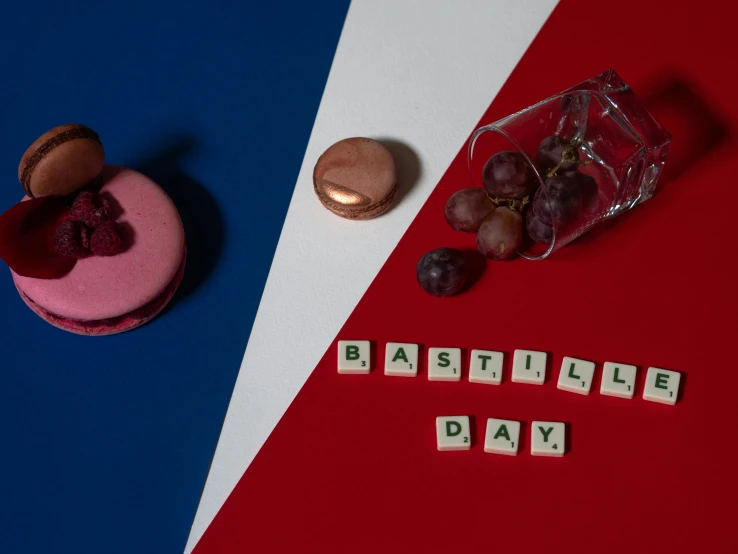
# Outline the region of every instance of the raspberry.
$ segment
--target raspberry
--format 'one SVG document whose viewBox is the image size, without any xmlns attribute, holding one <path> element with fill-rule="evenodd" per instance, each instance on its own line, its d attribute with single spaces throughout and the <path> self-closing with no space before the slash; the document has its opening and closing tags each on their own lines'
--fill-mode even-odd
<svg viewBox="0 0 738 554">
<path fill-rule="evenodd" d="M 54 237 L 55 251 L 58 255 L 65 257 L 82 258 L 89 254 L 90 241 L 89 230 L 85 225 L 77 221 L 67 220 L 59 225 L 56 229 Z"/>
<path fill-rule="evenodd" d="M 122 251 L 122 242 L 118 226 L 114 221 L 107 221 L 102 223 L 94 229 L 90 241 L 90 248 L 95 255 L 102 256 L 114 256 Z"/>
<path fill-rule="evenodd" d="M 81 222 L 90 227 L 94 228 L 98 226 L 102 223 L 111 220 L 110 208 L 107 202 L 98 198 L 95 193 L 88 191 L 82 191 L 77 196 L 74 201 L 70 211 L 70 216 L 72 220 Z"/>
</svg>

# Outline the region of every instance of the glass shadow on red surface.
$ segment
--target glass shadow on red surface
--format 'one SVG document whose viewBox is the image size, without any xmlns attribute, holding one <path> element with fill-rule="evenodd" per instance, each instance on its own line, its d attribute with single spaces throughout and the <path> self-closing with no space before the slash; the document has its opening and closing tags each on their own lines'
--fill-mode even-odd
<svg viewBox="0 0 738 554">
<path fill-rule="evenodd" d="M 726 142 L 731 132 L 724 118 L 698 93 L 697 88 L 681 78 L 673 75 L 665 75 L 657 80 L 643 96 L 644 103 L 671 134 L 673 139 L 670 151 L 657 192 L 674 180 L 701 163 L 711 152 Z"/>
<path fill-rule="evenodd" d="M 653 198 L 635 209 L 610 220 L 568 245 L 558 257 L 560 259 L 572 259 L 572 255 L 576 256 L 577 249 L 611 230 L 615 226 L 622 225 L 634 215 L 645 209 L 663 193 L 665 187 L 670 187 L 685 174 L 693 171 L 704 164 L 709 164 L 711 155 L 729 141 L 733 131 L 727 124 L 728 119 L 723 117 L 697 92 L 697 87 L 692 85 L 682 78 L 669 73 L 655 79 L 641 94 L 641 86 L 635 92 L 642 97 L 646 106 L 663 125 L 673 138 L 662 176 L 660 178 Z"/>
</svg>

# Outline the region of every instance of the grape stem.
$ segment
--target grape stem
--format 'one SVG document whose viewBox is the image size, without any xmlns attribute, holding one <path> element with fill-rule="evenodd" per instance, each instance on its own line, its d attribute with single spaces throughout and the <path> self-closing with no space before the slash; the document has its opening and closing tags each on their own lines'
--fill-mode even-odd
<svg viewBox="0 0 738 554">
<path fill-rule="evenodd" d="M 578 160 L 576 154 L 578 149 L 581 144 L 581 140 L 577 138 L 578 139 L 572 139 L 562 150 L 561 161 L 546 174 L 546 178 L 554 176 L 564 163 L 570 163 L 582 165 L 588 165 L 592 161 L 587 159 L 583 160 Z"/>
<path fill-rule="evenodd" d="M 514 199 L 508 199 L 489 196 L 490 200 L 494 203 L 499 207 L 501 203 L 502 204 L 507 203 L 507 207 L 512 211 L 516 211 L 519 209 L 522 213 L 522 209 L 529 203 L 530 199 L 530 194 L 523 197 Z M 519 206 L 515 205 L 519 202 Z"/>
</svg>

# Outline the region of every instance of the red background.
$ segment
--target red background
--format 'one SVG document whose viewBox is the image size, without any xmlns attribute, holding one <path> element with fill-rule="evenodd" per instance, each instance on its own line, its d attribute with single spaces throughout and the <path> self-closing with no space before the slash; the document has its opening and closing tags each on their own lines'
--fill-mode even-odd
<svg viewBox="0 0 738 554">
<path fill-rule="evenodd" d="M 489 263 L 479 282 L 465 294 L 445 300 L 428 297 L 415 282 L 415 262 L 428 250 L 442 246 L 474 249 L 474 236 L 455 233 L 443 222 L 443 205 L 452 192 L 469 185 L 463 148 L 336 339 L 374 340 L 373 371 L 369 376 L 341 376 L 336 373 L 336 344 L 332 345 L 196 548 L 196 554 L 243 552 L 624 552 L 736 552 L 736 453 L 738 372 L 733 363 L 737 266 L 734 248 L 738 218 L 737 148 L 733 135 L 738 119 L 735 31 L 733 18 L 720 15 L 720 2 L 691 3 L 628 1 L 613 3 L 565 0 L 555 11 L 481 121 L 487 124 L 613 66 L 659 117 L 675 138 L 661 193 L 602 232 L 584 237 L 543 262 Z M 429 346 L 462 347 L 465 366 L 472 348 L 505 351 L 505 378 L 501 386 L 460 383 L 427 382 L 424 359 Z M 570 452 L 562 459 L 531 457 L 529 435 L 532 420 L 567 421 Z M 650 365 L 682 371 L 682 399 L 673 407 L 646 402 L 640 397 L 645 370 Z M 436 452 L 434 420 L 437 415 L 472 415 L 475 443 L 469 452 Z M 516 457 L 485 454 L 481 445 L 488 416 L 523 421 L 521 453 Z M 509 370 L 514 348 L 549 351 L 549 377 L 544 387 L 510 383 Z M 565 354 L 598 362 L 592 394 L 585 397 L 557 390 L 555 380 Z M 383 376 L 382 367 L 385 341 L 421 343 L 420 377 L 412 379 Z M 603 361 L 639 365 L 636 399 L 629 401 L 598 394 Z M 274 371 L 280 371 L 279 353 L 275 353 Z"/>
</svg>

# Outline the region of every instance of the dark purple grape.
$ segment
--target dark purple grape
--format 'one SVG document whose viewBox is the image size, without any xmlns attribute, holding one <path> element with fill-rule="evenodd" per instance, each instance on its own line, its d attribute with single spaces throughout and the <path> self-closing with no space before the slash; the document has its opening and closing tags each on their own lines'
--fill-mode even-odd
<svg viewBox="0 0 738 554">
<path fill-rule="evenodd" d="M 531 193 L 538 186 L 539 182 L 534 169 L 522 153 L 514 151 L 504 151 L 496 154 L 487 161 L 483 170 L 483 183 L 486 190 L 493 198 L 508 199 L 515 199 Z"/>
<path fill-rule="evenodd" d="M 476 232 L 484 220 L 496 207 L 485 190 L 481 188 L 467 188 L 454 193 L 449 199 L 445 207 L 445 217 L 450 226 L 457 231 L 468 232 Z"/>
<path fill-rule="evenodd" d="M 537 191 L 533 199 L 531 209 L 544 219 L 553 220 L 558 224 L 566 224 L 576 219 L 582 211 L 583 207 L 582 196 L 577 185 L 577 180 L 569 175 L 556 175 L 545 180 L 544 186 Z"/>
<path fill-rule="evenodd" d="M 553 234 L 553 225 L 564 228 L 578 219 L 587 210 L 592 206 L 598 196 L 598 189 L 595 179 L 588 175 L 575 171 L 547 178 L 545 184 L 536 193 L 526 215 L 526 229 L 530 237 L 535 241 L 550 244 Z"/>
<path fill-rule="evenodd" d="M 556 136 L 551 136 L 544 139 L 539 145 L 536 156 L 536 164 L 544 179 L 550 170 L 557 166 L 562 160 L 564 148 L 568 146 L 569 142 Z M 569 171 L 576 171 L 579 159 L 579 154 L 577 150 L 571 149 L 571 155 L 575 158 L 576 162 L 568 162 L 562 163 L 556 173 L 559 174 Z"/>
<path fill-rule="evenodd" d="M 470 268 L 464 255 L 461 251 L 450 248 L 439 248 L 425 254 L 418 263 L 416 273 L 419 284 L 428 294 L 441 297 L 454 295 L 461 290 L 468 278 Z"/>
<path fill-rule="evenodd" d="M 526 215 L 526 230 L 529 237 L 533 240 L 537 242 L 549 245 L 551 244 L 553 237 L 553 229 L 550 219 L 545 219 L 540 216 L 531 208 L 528 208 Z"/>
<path fill-rule="evenodd" d="M 575 180 L 577 189 L 579 190 L 581 196 L 583 209 L 589 209 L 593 204 L 598 196 L 599 190 L 595 179 L 589 175 L 575 171 L 564 174 Z"/>
<path fill-rule="evenodd" d="M 488 258 L 495 260 L 506 260 L 515 256 L 519 249 L 522 241 L 522 217 L 520 213 L 507 207 L 499 207 L 488 216 L 482 224 L 477 235 L 477 246 L 479 251 Z"/>
</svg>

